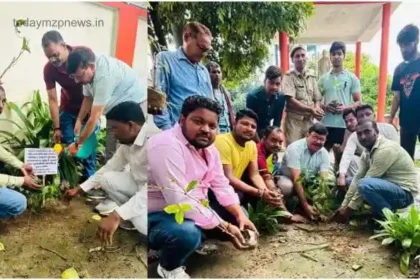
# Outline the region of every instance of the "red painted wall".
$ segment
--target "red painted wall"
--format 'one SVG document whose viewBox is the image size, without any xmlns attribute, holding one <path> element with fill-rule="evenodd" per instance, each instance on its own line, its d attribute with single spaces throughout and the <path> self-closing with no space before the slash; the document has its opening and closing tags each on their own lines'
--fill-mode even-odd
<svg viewBox="0 0 420 280">
<path fill-rule="evenodd" d="M 105 5 L 113 8 L 118 10 L 118 18 L 117 39 L 115 57 L 123 61 L 129 65 L 132 66 L 134 58 L 134 52 L 135 50 L 138 21 L 139 17 L 147 18 L 147 10 L 141 8 L 136 6 L 120 2 L 101 2 Z"/>
</svg>

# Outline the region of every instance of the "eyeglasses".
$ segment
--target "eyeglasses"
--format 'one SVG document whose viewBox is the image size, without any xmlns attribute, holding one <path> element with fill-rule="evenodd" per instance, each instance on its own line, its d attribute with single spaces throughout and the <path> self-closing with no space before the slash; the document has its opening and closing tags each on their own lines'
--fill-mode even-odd
<svg viewBox="0 0 420 280">
<path fill-rule="evenodd" d="M 199 49 L 204 53 L 210 53 L 208 52 L 212 51 L 211 46 L 210 48 L 206 48 L 198 44 L 198 43 L 196 40 L 196 44 Z"/>
<path fill-rule="evenodd" d="M 204 53 L 210 53 L 208 52 L 212 51 L 211 45 L 209 48 L 207 48 L 199 44 L 197 40 L 197 36 L 195 36 L 191 34 L 192 35 L 191 37 L 195 40 L 196 44 L 197 47 Z"/>
<path fill-rule="evenodd" d="M 72 74 L 68 75 L 71 77 L 69 78 L 75 79 L 77 78 L 78 79 L 82 78 L 84 76 L 87 69 L 88 68 L 85 68 L 81 71 L 83 72 L 79 75 Z"/>
</svg>

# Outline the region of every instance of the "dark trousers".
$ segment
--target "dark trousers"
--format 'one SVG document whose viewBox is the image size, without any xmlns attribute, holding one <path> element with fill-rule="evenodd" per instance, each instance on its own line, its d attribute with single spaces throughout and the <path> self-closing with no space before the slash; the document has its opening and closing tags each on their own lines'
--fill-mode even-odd
<svg viewBox="0 0 420 280">
<path fill-rule="evenodd" d="M 193 254 L 200 246 L 204 237 L 225 241 L 229 241 L 229 236 L 217 228 L 210 230 L 203 230 L 195 225 L 194 221 L 186 219 L 182 224 L 178 224 L 175 220 L 174 215 L 163 212 L 156 212 L 148 215 L 148 245 L 150 249 L 160 251 L 160 265 L 167 270 L 171 270 L 184 265 L 189 256 Z M 209 196 L 210 206 L 223 220 L 238 226 L 238 224 L 233 215 L 217 202 L 213 193 L 209 191 Z"/>
<path fill-rule="evenodd" d="M 420 142 L 420 131 L 407 129 L 408 128 L 402 128 L 401 126 L 400 135 L 400 143 L 402 147 L 406 150 L 413 159 L 414 161 L 415 149 L 417 140 L 418 138 Z"/>
<path fill-rule="evenodd" d="M 77 119 L 77 115 L 68 113 L 63 111 L 59 115 L 60 126 L 62 133 L 62 142 L 68 145 L 74 142 L 75 138 L 74 131 L 75 124 Z M 96 169 L 96 152 L 94 152 L 86 159 L 82 160 L 84 168 L 84 175 L 86 179 L 90 177 L 95 173 Z M 97 134 L 101 126 L 98 124 L 93 133 Z"/>
</svg>

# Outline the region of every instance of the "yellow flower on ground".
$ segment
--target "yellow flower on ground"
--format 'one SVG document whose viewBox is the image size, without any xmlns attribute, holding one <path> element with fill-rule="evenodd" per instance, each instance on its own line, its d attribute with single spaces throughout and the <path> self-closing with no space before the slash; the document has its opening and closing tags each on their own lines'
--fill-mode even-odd
<svg viewBox="0 0 420 280">
<path fill-rule="evenodd" d="M 63 148 L 61 144 L 57 143 L 56 145 L 55 143 L 53 150 L 54 148 L 55 153 L 60 154 L 62 152 Z"/>
<path fill-rule="evenodd" d="M 100 221 L 101 219 L 102 218 L 98 215 L 93 215 L 92 218 L 93 219 L 97 221 Z"/>
<path fill-rule="evenodd" d="M 72 267 L 73 268 L 70 268 L 64 271 L 61 276 L 62 279 L 79 279 L 79 276 L 77 271 Z"/>
</svg>

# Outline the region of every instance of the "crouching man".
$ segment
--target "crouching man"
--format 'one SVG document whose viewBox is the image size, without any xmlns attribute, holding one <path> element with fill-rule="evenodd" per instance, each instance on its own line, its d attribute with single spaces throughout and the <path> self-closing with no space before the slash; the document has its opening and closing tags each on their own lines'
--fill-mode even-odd
<svg viewBox="0 0 420 280">
<path fill-rule="evenodd" d="M 265 182 L 258 169 L 258 155 L 257 146 L 254 141 L 257 131 L 258 116 L 251 109 L 242 109 L 237 112 L 236 117 L 236 122 L 232 132 L 224 134 L 220 134 L 216 137 L 215 146 L 219 152 L 225 175 L 229 181 L 230 185 L 235 189 L 239 196 L 242 204 L 247 208 L 247 203 L 255 207 L 259 199 L 275 207 L 282 206 L 281 194 L 275 191 L 275 188 L 270 188 L 269 182 Z M 212 193 L 210 191 L 210 201 L 214 201 Z"/>
<path fill-rule="evenodd" d="M 172 128 L 150 137 L 147 149 L 149 171 L 148 176 L 149 183 L 148 196 L 148 232 L 149 248 L 160 252 L 160 263 L 157 269 L 159 276 L 163 278 L 189 278 L 184 266 L 188 258 L 199 248 L 202 243 L 204 232 L 215 231 L 228 237 L 237 249 L 243 249 L 244 238 L 240 230 L 246 228 L 256 232 L 255 227 L 241 208 L 238 196 L 223 173 L 223 168 L 218 151 L 213 145 L 218 129 L 219 116 L 222 110 L 219 104 L 215 101 L 206 97 L 196 95 L 188 97 L 183 104 L 179 123 Z M 174 204 L 188 205 L 192 208 L 184 212 L 185 218 L 181 224 L 177 223 L 174 214 L 169 214 L 164 211 L 165 206 Z M 209 190 L 213 191 L 218 202 L 226 211 L 222 213 L 216 213 L 211 203 L 207 208 Z M 186 194 L 186 188 L 193 181 L 197 182 L 197 186 Z M 234 225 L 226 220 L 235 220 Z"/>
<path fill-rule="evenodd" d="M 362 155 L 359 170 L 352 182 L 344 200 L 342 204 L 333 217 L 336 221 L 345 223 L 349 221 L 350 216 L 353 210 L 357 210 L 365 200 L 371 207 L 375 218 L 379 219 L 383 218 L 382 208 L 387 208 L 393 211 L 405 208 L 411 205 L 418 192 L 416 168 L 410 156 L 399 144 L 380 135 L 378 127 L 375 121 L 371 120 L 363 120 L 358 123 L 357 130 L 357 138 L 361 145 L 366 149 Z"/>
<path fill-rule="evenodd" d="M 108 243 L 112 241 L 112 237 L 119 225 L 122 229 L 135 230 L 146 236 L 147 232 L 147 185 L 147 166 L 146 143 L 148 136 L 148 130 L 142 110 L 139 104 L 134 102 L 128 101 L 119 104 L 110 110 L 106 115 L 107 121 L 112 132 L 121 145 L 111 159 L 97 172 L 79 187 L 68 191 L 67 196 L 72 197 L 82 192 L 86 192 L 99 185 L 107 194 L 109 198 L 96 207 L 101 214 L 111 213 L 107 218 L 102 220 L 100 224 L 98 233 L 102 240 Z M 123 171 L 126 165 L 129 165 L 130 172 Z"/>
<path fill-rule="evenodd" d="M 294 194 L 296 194 L 299 200 L 301 208 L 308 218 L 312 220 L 317 219 L 318 213 L 309 203 L 304 194 L 304 183 L 300 180 L 301 174 L 304 174 L 305 178 L 320 174 L 322 178 L 327 179 L 331 178 L 329 155 L 327 151 L 324 147 L 328 133 L 327 127 L 320 123 L 316 123 L 310 127 L 306 137 L 296 141 L 289 145 L 282 160 L 280 168 L 280 176 L 278 184 L 282 193 L 286 200 Z"/>
<path fill-rule="evenodd" d="M 22 177 L 16 177 L 3 174 L 0 174 L 0 219 L 14 217 L 23 213 L 27 206 L 27 201 L 25 196 L 18 192 L 8 188 L 19 187 L 23 186 L 32 190 L 40 190 L 41 186 L 37 183 L 36 178 L 33 174 L 33 167 L 22 162 L 0 145 L 0 163 L 4 163 L 21 170 L 23 175 Z M 0 85 L 0 116 L 3 111 L 6 101 L 5 89 Z"/>
</svg>

